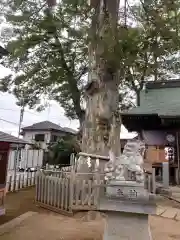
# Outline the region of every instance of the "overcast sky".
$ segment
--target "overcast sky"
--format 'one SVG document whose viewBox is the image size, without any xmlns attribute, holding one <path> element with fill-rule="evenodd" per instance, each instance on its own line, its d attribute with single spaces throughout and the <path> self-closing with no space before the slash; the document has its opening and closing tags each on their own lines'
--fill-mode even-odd
<svg viewBox="0 0 180 240">
<path fill-rule="evenodd" d="M 71 121 L 67 118 L 64 116 L 64 112 L 63 110 L 56 102 L 52 101 L 49 108 L 44 111 L 40 112 L 40 113 L 26 108 L 25 112 L 22 126 L 27 126 L 37 122 L 48 120 L 60 125 L 63 127 L 69 127 L 75 129 L 77 129 L 79 125 L 78 126 L 78 121 L 75 120 Z M 16 136 L 17 136 L 18 128 L 19 121 L 20 109 L 16 104 L 16 100 L 14 96 L 10 94 L 0 92 L 0 130 Z M 0 78 L 9 73 L 9 70 L 4 68 L 0 65 Z M 123 126 L 122 131 L 122 137 L 129 137 L 129 133 L 127 136 L 127 131 Z"/>
<path fill-rule="evenodd" d="M 59 124 L 64 127 L 70 127 L 74 129 L 78 129 L 78 121 L 71 121 L 64 116 L 64 112 L 63 110 L 56 102 L 52 101 L 49 108 L 44 111 L 40 113 L 26 108 L 24 116 L 23 125 L 23 126 L 27 126 L 37 122 L 48 120 L 53 122 Z M 17 135 L 19 119 L 20 112 L 20 108 L 16 105 L 16 100 L 14 96 L 10 94 L 0 92 L 0 130 L 15 135 Z M 4 68 L 0 65 L 0 78 L 7 74 L 8 74 L 9 70 Z"/>
<path fill-rule="evenodd" d="M 64 112 L 62 108 L 55 102 L 51 101 L 50 105 L 51 105 L 49 108 L 42 112 L 37 112 L 26 108 L 25 111 L 22 127 L 25 126 L 31 125 L 34 123 L 47 120 L 51 121 L 62 126 L 63 127 L 69 127 L 75 129 L 79 127 L 78 121 L 75 120 L 71 121 L 64 116 Z M 20 109 L 16 104 L 16 100 L 14 96 L 10 94 L 0 92 L 0 130 L 16 136 L 17 136 L 18 131 L 19 117 L 20 113 Z M 6 69 L 0 65 L 0 78 L 6 75 L 11 71 L 7 69 Z M 131 133 L 130 136 L 127 131 L 124 127 L 122 127 L 121 132 L 122 138 L 131 137 Z M 120 3 L 123 5 L 124 0 Z M 0 44 L 3 46 L 2 42 Z"/>
</svg>

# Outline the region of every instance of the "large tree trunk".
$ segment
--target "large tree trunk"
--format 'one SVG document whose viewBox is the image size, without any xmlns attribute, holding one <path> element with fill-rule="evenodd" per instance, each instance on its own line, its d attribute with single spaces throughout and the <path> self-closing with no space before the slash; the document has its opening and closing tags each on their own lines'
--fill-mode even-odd
<svg viewBox="0 0 180 240">
<path fill-rule="evenodd" d="M 82 151 L 88 153 L 96 154 L 108 157 L 110 149 L 116 156 L 120 156 L 120 129 L 121 123 L 119 113 L 119 92 L 118 94 L 119 79 L 115 61 L 113 57 L 115 53 L 116 42 L 117 24 L 119 4 L 119 0 L 91 0 L 91 4 L 95 11 L 94 17 L 92 22 L 91 37 L 96 39 L 91 41 L 89 48 L 89 60 L 90 69 L 88 83 L 86 90 L 87 101 L 85 118 L 82 141 Z M 111 41 L 107 43 L 107 38 Z"/>
</svg>

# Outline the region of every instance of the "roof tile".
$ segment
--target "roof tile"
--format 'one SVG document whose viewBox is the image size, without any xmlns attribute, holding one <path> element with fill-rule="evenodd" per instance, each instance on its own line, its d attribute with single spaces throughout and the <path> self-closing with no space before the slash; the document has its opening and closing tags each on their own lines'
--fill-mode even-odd
<svg viewBox="0 0 180 240">
<path fill-rule="evenodd" d="M 132 109 L 125 113 L 122 113 L 122 115 L 127 115 L 144 114 L 142 115 L 149 114 L 157 114 L 160 116 L 180 116 L 180 100 L 179 96 L 180 92 L 180 88 L 176 87 L 172 88 L 169 88 L 151 89 L 141 91 L 140 100 L 140 106 Z"/>
<path fill-rule="evenodd" d="M 36 123 L 30 126 L 29 126 L 22 128 L 23 131 L 30 130 L 52 130 L 50 129 L 54 130 L 70 133 L 74 134 L 78 133 L 74 130 L 69 128 L 64 128 L 56 124 L 49 121 L 45 121 L 37 123 Z"/>
<path fill-rule="evenodd" d="M 15 143 L 24 144 L 28 144 L 28 142 L 24 141 L 24 140 L 11 135 L 3 132 L 1 130 L 0 132 L 0 142 L 4 142 Z"/>
</svg>

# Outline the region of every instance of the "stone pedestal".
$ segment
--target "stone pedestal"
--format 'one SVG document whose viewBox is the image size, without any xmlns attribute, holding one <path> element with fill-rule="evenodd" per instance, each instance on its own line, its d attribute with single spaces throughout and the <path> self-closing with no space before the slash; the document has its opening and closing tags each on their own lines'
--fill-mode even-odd
<svg viewBox="0 0 180 240">
<path fill-rule="evenodd" d="M 164 162 L 162 163 L 163 171 L 163 188 L 168 189 L 169 187 L 169 163 L 168 162 Z"/>
<path fill-rule="evenodd" d="M 148 224 L 148 215 L 137 214 L 131 213 L 127 213 L 111 211 L 109 212 L 105 212 L 107 213 L 107 217 L 105 229 L 104 234 L 104 240 L 152 240 L 151 235 Z"/>
<path fill-rule="evenodd" d="M 154 195 L 148 193 L 144 188 L 144 184 L 140 184 L 136 182 L 130 181 L 111 181 L 109 185 L 107 185 L 106 192 L 105 196 L 100 199 L 100 203 L 99 210 L 105 212 L 107 216 L 107 220 L 104 235 L 104 240 L 152 240 L 150 230 L 148 223 L 148 214 L 154 214 L 156 209 L 155 206 L 155 201 Z"/>
<path fill-rule="evenodd" d="M 127 200 L 140 201 L 140 199 L 144 201 L 145 200 L 149 200 L 150 196 L 150 195 L 144 187 L 144 183 L 138 183 L 134 181 L 127 181 L 123 180 L 125 181 L 111 181 L 109 185 L 107 185 L 106 190 L 106 197 L 113 198 L 117 198 L 123 200 Z"/>
</svg>

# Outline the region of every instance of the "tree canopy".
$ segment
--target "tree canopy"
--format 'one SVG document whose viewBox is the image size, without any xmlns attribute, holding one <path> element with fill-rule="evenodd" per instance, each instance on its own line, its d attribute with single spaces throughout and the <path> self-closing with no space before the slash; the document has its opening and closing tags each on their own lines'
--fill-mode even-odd
<svg viewBox="0 0 180 240">
<path fill-rule="evenodd" d="M 4 32 L 2 39 L 6 44 L 9 52 L 9 56 L 4 58 L 3 65 L 11 69 L 13 74 L 1 79 L 1 91 L 10 91 L 21 101 L 23 97 L 25 104 L 32 108 L 36 106 L 39 99 L 46 98 L 57 101 L 64 109 L 67 117 L 83 121 L 84 111 L 84 87 L 87 81 L 88 65 L 88 45 L 89 41 L 97 41 L 90 34 L 89 29 L 94 11 L 87 3 L 87 0 L 65 0 L 57 1 L 56 6 L 54 1 L 34 0 L 8 0 L 1 3 L 3 9 L 4 15 L 2 15 L 12 32 Z M 129 98 L 128 91 L 133 90 L 137 96 L 147 80 L 157 80 L 163 77 L 175 74 L 179 74 L 179 58 L 177 54 L 180 48 L 179 37 L 179 23 L 180 19 L 179 4 L 179 0 L 171 1 L 162 0 L 158 1 L 154 0 L 144 1 L 132 5 L 126 0 L 125 7 L 121 8 L 122 13 L 118 28 L 118 42 L 115 53 L 112 54 L 116 61 L 119 69 L 121 81 L 120 88 L 120 93 L 121 109 L 134 105 L 125 100 Z M 108 44 L 112 36 L 109 35 L 106 40 Z M 176 68 L 174 68 L 174 61 L 176 61 Z M 41 105 L 38 110 L 42 109 Z"/>
<path fill-rule="evenodd" d="M 126 85 L 135 92 L 137 97 L 137 105 L 140 105 L 139 92 L 144 88 L 144 83 L 150 80 L 158 81 L 159 80 L 164 79 L 168 80 L 174 77 L 177 77 L 179 60 L 178 54 L 180 47 L 179 35 L 180 7 L 180 0 L 170 1 L 166 1 L 162 0 L 158 1 L 154 0 L 146 1 L 141 0 L 139 4 L 132 5 L 131 7 L 126 0 L 127 5 L 124 23 L 127 23 L 127 19 L 135 23 L 135 27 L 131 27 L 128 29 L 129 43 L 128 48 L 130 50 L 126 56 L 127 62 L 125 62 L 124 70 L 125 72 L 124 76 Z M 174 62 L 176 62 L 176 67 L 175 69 Z M 127 41 L 127 36 L 125 38 Z"/>
<path fill-rule="evenodd" d="M 13 92 L 18 99 L 23 95 L 26 104 L 32 107 L 36 104 L 37 100 L 45 96 L 60 103 L 64 109 L 67 116 L 73 118 L 82 118 L 82 109 L 81 102 L 82 100 L 83 78 L 87 72 L 87 33 L 89 13 L 86 1 L 73 1 L 64 0 L 57 5 L 56 9 L 52 12 L 45 1 L 16 1 L 9 4 L 6 16 L 6 20 L 13 28 L 14 38 L 8 42 L 7 47 L 10 53 L 9 57 L 4 60 L 4 65 L 12 70 L 15 73 L 1 80 L 3 86 L 2 90 L 9 90 Z"/>
</svg>

